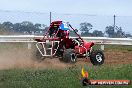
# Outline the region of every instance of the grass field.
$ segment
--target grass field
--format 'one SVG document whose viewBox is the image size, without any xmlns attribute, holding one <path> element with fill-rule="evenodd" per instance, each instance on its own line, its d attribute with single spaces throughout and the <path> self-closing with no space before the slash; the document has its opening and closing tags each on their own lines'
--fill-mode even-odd
<svg viewBox="0 0 132 88">
<path fill-rule="evenodd" d="M 12 67 L 10 68 L 7 67 L 6 69 L 1 69 L 0 72 L 0 88 L 124 88 L 124 86 L 91 86 L 84 87 L 82 86 L 80 81 L 81 75 L 81 69 L 83 66 L 85 70 L 88 71 L 90 80 L 91 79 L 127 79 L 132 81 L 132 65 L 130 60 L 132 60 L 131 58 L 132 52 L 132 46 L 125 46 L 107 45 L 106 44 L 105 49 L 104 53 L 107 54 L 106 62 L 101 66 L 98 66 L 88 65 L 92 63 L 88 63 L 84 61 L 81 62 L 81 61 L 74 65 L 70 66 L 63 67 L 61 68 L 62 64 L 61 66 L 62 63 L 59 62 L 59 68 L 51 68 L 53 67 L 57 65 L 51 65 L 52 67 L 48 68 L 47 67 L 43 68 L 45 65 L 41 67 L 31 66 L 28 67 L 22 65 L 33 64 L 32 63 L 22 64 L 28 62 L 27 58 L 28 59 L 29 59 L 26 54 L 31 53 L 32 49 L 30 50 L 27 49 L 27 44 L 21 44 L 17 43 L 17 44 L 12 43 L 10 44 L 6 44 L 2 43 L 1 45 L 0 43 L 0 60 L 3 61 L 1 64 L 3 64 L 6 68 L 6 65 L 11 64 L 10 62 L 12 62 Z M 51 66 L 48 64 L 52 64 L 52 63 L 48 61 L 46 63 L 44 60 L 44 64 Z M 95 49 L 100 48 L 100 45 L 95 45 L 94 47 Z M 132 88 L 132 85 L 128 85 L 130 86 L 125 86 L 127 88 Z M 19 64 L 21 64 L 23 68 L 19 68 Z M 58 64 L 58 60 L 57 62 L 53 62 L 53 64 L 56 63 Z M 34 48 L 36 47 L 32 46 L 34 50 Z M 57 60 L 53 60 L 51 61 L 55 61 Z M 64 66 L 66 65 L 64 64 L 63 64 Z M 3 63 L 4 62 L 5 62 L 5 64 Z M 126 63 L 129 62 L 131 63 Z"/>
<path fill-rule="evenodd" d="M 64 69 L 41 69 L 43 68 L 35 69 L 31 68 L 21 69 L 15 69 L 4 70 L 0 70 L 0 88 L 83 88 L 80 81 L 81 73 L 81 68 L 82 66 L 75 66 L 73 67 L 72 67 Z M 84 67 L 89 73 L 89 78 L 92 79 L 128 79 L 132 81 L 132 65 L 130 64 L 126 65 L 120 65 L 114 66 L 110 65 L 104 66 L 106 65 L 98 66 L 93 66 L 87 67 L 86 65 L 82 67 Z M 124 87 L 124 86 L 102 86 L 104 87 L 98 86 L 90 86 L 84 88 L 98 88 L 96 87 L 103 88 L 124 88 Z M 126 87 L 128 88 L 132 88 L 132 85 L 128 85 L 130 86 L 125 86 Z"/>
<path fill-rule="evenodd" d="M 128 45 L 105 45 L 105 51 L 109 50 L 113 50 L 124 51 L 132 51 L 132 46 Z M 100 49 L 100 45 L 94 45 L 93 48 L 96 49 Z"/>
</svg>

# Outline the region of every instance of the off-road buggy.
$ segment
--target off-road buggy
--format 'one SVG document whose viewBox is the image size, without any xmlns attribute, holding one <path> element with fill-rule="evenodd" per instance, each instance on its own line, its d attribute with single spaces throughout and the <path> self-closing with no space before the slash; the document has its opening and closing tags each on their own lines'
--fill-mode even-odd
<svg viewBox="0 0 132 88">
<path fill-rule="evenodd" d="M 77 60 L 77 58 L 90 58 L 91 63 L 94 65 L 100 65 L 104 63 L 104 55 L 102 51 L 100 50 L 92 50 L 92 46 L 95 44 L 92 42 L 87 42 L 81 38 L 79 34 L 77 34 L 76 30 L 67 22 L 57 21 L 55 21 L 51 23 L 49 28 L 48 29 L 47 34 L 46 32 L 43 38 L 38 38 L 34 39 L 37 41 L 36 47 L 37 47 L 36 57 L 39 61 L 43 60 L 48 57 L 55 58 L 53 57 L 57 57 L 62 61 L 68 63 L 75 63 Z M 74 30 L 72 31 L 78 36 L 74 38 L 71 38 L 69 35 L 70 30 Z"/>
</svg>

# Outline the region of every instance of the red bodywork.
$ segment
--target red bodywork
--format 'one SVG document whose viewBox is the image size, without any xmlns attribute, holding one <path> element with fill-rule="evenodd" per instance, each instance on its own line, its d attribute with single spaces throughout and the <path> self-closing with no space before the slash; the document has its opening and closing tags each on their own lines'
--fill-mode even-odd
<svg viewBox="0 0 132 88">
<path fill-rule="evenodd" d="M 58 48 L 63 48 L 64 50 L 63 46 L 65 46 L 66 50 L 67 49 L 71 48 L 75 50 L 75 52 L 82 55 L 82 54 L 86 54 L 86 52 L 90 51 L 91 47 L 95 44 L 92 42 L 87 42 L 83 40 L 80 36 L 80 34 L 79 36 L 71 25 L 69 25 L 72 30 L 77 34 L 78 38 L 79 39 L 80 39 L 81 44 L 80 45 L 76 44 L 75 45 L 72 38 L 69 38 L 69 30 L 60 30 L 59 27 L 62 23 L 62 21 L 55 21 L 51 23 L 49 28 L 48 29 L 47 33 L 46 33 L 42 39 L 34 39 L 38 42 L 43 42 L 47 40 L 52 41 L 60 41 L 61 43 L 60 42 L 60 47 Z"/>
<path fill-rule="evenodd" d="M 82 46 L 75 46 L 75 51 L 80 54 L 85 54 L 86 52 L 86 48 L 88 53 L 89 50 L 90 52 L 91 47 L 95 44 L 93 42 L 89 42 L 89 43 L 85 41 L 84 42 Z"/>
</svg>

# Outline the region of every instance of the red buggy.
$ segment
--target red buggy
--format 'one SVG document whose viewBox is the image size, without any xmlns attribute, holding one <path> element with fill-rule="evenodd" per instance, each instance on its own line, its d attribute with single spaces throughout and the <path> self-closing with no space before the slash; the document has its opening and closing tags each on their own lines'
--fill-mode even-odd
<svg viewBox="0 0 132 88">
<path fill-rule="evenodd" d="M 100 50 L 92 50 L 92 46 L 95 44 L 92 42 L 87 42 L 80 37 L 80 35 L 78 35 L 76 31 L 68 22 L 59 21 L 55 21 L 51 23 L 49 28 L 48 29 L 47 33 L 42 37 L 44 38 L 37 38 L 35 39 L 37 42 L 36 46 L 37 48 L 36 56 L 38 60 L 42 60 L 47 57 L 59 57 L 60 60 L 67 63 L 75 63 L 79 57 L 84 58 L 90 58 L 91 63 L 94 65 L 100 65 L 104 63 L 104 55 L 102 51 Z M 69 35 L 70 30 L 74 30 L 72 31 L 78 36 L 75 38 L 70 38 Z"/>
</svg>

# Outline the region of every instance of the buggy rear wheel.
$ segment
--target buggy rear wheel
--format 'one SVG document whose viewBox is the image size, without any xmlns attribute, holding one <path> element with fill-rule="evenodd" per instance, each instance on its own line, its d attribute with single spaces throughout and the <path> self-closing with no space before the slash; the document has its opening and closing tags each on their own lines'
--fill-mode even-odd
<svg viewBox="0 0 132 88">
<path fill-rule="evenodd" d="M 73 49 L 66 49 L 63 54 L 62 62 L 63 61 L 67 63 L 75 63 L 77 60 L 77 56 Z"/>
<path fill-rule="evenodd" d="M 100 50 L 94 50 L 96 51 L 93 50 L 90 55 L 90 60 L 93 65 L 102 65 L 104 62 L 105 57 L 104 56 L 103 52 Z"/>
</svg>

